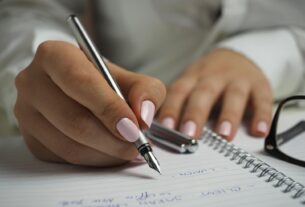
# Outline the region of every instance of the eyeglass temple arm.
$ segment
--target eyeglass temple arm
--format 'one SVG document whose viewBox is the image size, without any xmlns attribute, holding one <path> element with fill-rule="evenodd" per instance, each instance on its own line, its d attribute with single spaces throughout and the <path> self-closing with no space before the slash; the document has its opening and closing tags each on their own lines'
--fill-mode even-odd
<svg viewBox="0 0 305 207">
<path fill-rule="evenodd" d="M 276 135 L 277 141 L 277 143 L 279 146 L 286 143 L 300 134 L 304 132 L 305 132 L 305 121 L 303 120 L 302 120 L 287 130 L 283 132 Z"/>
</svg>

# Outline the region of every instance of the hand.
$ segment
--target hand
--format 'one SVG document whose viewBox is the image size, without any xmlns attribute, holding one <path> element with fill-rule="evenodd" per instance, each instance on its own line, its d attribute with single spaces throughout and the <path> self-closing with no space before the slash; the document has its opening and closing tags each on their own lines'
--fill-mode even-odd
<svg viewBox="0 0 305 207">
<path fill-rule="evenodd" d="M 16 86 L 18 93 L 15 109 L 15 114 L 19 123 L 19 127 L 28 146 L 34 155 L 42 160 L 92 166 L 109 166 L 121 164 L 137 157 L 138 153 L 133 143 L 138 137 L 138 127 L 148 127 L 151 123 L 155 112 L 161 104 L 165 96 L 165 88 L 159 80 L 127 71 L 111 63 L 107 64 L 128 100 L 130 107 L 113 91 L 100 73 L 79 48 L 67 43 L 56 41 L 49 41 L 40 45 L 31 64 L 16 77 Z"/>
<path fill-rule="evenodd" d="M 266 136 L 268 132 L 271 120 L 272 112 L 272 93 L 268 81 L 260 69 L 254 64 L 242 55 L 227 49 L 216 49 L 200 59 L 189 67 L 182 75 L 169 86 L 167 97 L 159 113 L 159 120 L 166 126 L 170 128 L 177 128 L 181 131 L 191 136 L 197 137 L 201 134 L 203 125 L 205 124 L 214 106 L 217 102 L 221 102 L 221 108 L 215 130 L 228 140 L 232 140 L 239 126 L 248 103 L 252 113 L 252 117 L 249 126 L 249 131 L 251 135 L 258 136 Z"/>
</svg>

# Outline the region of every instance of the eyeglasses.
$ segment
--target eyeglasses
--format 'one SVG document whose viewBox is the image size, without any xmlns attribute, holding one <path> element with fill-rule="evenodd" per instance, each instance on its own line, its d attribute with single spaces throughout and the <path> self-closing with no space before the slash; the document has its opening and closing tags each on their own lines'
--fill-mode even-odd
<svg viewBox="0 0 305 207">
<path fill-rule="evenodd" d="M 265 151 L 269 153 L 273 156 L 280 159 L 288 162 L 294 164 L 305 167 L 305 96 L 298 95 L 289 97 L 280 102 L 274 116 L 270 131 L 265 141 Z"/>
</svg>

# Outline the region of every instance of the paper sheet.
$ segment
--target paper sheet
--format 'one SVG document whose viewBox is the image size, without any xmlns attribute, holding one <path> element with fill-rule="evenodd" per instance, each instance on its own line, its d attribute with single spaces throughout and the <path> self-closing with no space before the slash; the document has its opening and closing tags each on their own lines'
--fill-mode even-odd
<svg viewBox="0 0 305 207">
<path fill-rule="evenodd" d="M 45 163 L 37 160 L 29 153 L 19 138 L 1 140 L 0 145 L 0 206 L 5 207 L 9 206 L 20 207 L 28 206 L 61 207 L 109 207 L 166 206 L 245 206 L 297 206 L 301 201 L 292 199 L 290 194 L 283 193 L 281 188 L 274 188 L 271 183 L 266 183 L 263 178 L 259 178 L 254 174 L 236 164 L 206 145 L 200 144 L 199 150 L 195 154 L 179 155 L 155 148 L 155 152 L 159 159 L 162 167 L 163 175 L 159 175 L 144 164 L 131 164 L 127 166 L 107 169 L 79 167 L 66 165 Z"/>
</svg>

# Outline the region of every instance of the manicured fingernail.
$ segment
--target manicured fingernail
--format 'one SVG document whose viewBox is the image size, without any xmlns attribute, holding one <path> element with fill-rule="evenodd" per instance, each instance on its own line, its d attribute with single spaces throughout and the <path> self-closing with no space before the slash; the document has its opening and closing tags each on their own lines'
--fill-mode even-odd
<svg viewBox="0 0 305 207">
<path fill-rule="evenodd" d="M 258 132 L 259 132 L 263 134 L 267 134 L 268 130 L 268 126 L 266 122 L 265 121 L 261 121 L 257 124 L 257 128 Z"/>
<path fill-rule="evenodd" d="M 127 141 L 131 142 L 135 142 L 139 137 L 139 131 L 138 127 L 129 119 L 127 118 L 123 118 L 117 123 L 116 127 L 119 132 L 123 138 L 124 137 Z"/>
<path fill-rule="evenodd" d="M 196 125 L 194 121 L 188 121 L 184 123 L 181 128 L 180 131 L 185 134 L 189 136 L 194 136 L 196 132 Z"/>
<path fill-rule="evenodd" d="M 219 128 L 219 134 L 228 137 L 226 136 L 230 136 L 232 129 L 232 125 L 229 121 L 226 121 L 222 122 L 222 123 Z"/>
<path fill-rule="evenodd" d="M 141 111 L 141 117 L 144 122 L 145 122 L 148 127 L 150 127 L 152 123 L 154 117 L 155 111 L 155 106 L 151 101 L 147 100 L 146 100 L 142 102 Z"/>
<path fill-rule="evenodd" d="M 170 129 L 174 129 L 175 123 L 173 118 L 167 117 L 163 119 L 161 123 L 162 125 Z"/>
</svg>

